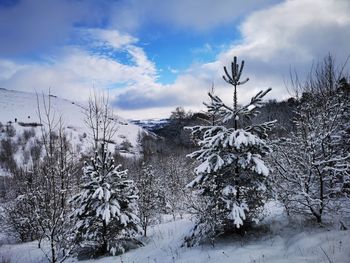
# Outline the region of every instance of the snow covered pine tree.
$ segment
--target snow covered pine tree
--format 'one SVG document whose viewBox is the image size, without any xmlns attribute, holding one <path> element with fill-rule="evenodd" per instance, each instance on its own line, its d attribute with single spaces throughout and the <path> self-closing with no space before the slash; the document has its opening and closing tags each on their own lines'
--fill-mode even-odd
<svg viewBox="0 0 350 263">
<path fill-rule="evenodd" d="M 91 247 L 94 252 L 94 256 L 109 253 L 113 255 L 124 252 L 127 245 L 134 243 L 133 246 L 142 244 L 133 237 L 142 231 L 139 225 L 137 198 L 137 189 L 134 185 L 133 181 L 128 179 L 126 170 L 120 171 L 120 165 L 116 166 L 110 152 L 107 152 L 107 147 L 102 143 L 100 149 L 90 161 L 85 163 L 84 172 L 84 178 L 85 182 L 82 187 L 82 191 L 71 200 L 76 205 L 76 210 L 74 213 L 77 223 L 76 223 L 78 242 L 83 246 Z"/>
<path fill-rule="evenodd" d="M 201 211 L 196 210 L 197 223 L 185 240 L 186 246 L 193 246 L 206 239 L 213 241 L 219 235 L 236 232 L 243 234 L 246 227 L 258 219 L 261 214 L 261 209 L 264 204 L 266 188 L 264 184 L 269 171 L 261 158 L 271 151 L 264 140 L 267 136 L 266 132 L 272 128 L 275 121 L 265 123 L 258 125 L 243 126 L 244 123 L 248 123 L 250 119 L 258 114 L 258 110 L 263 104 L 262 99 L 271 89 L 261 91 L 251 99 L 250 103 L 242 107 L 237 105 L 237 86 L 245 84 L 249 79 L 242 81 L 240 80 L 244 65 L 244 61 L 239 65 L 235 56 L 231 66 L 231 76 L 224 66 L 225 73 L 224 80 L 234 87 L 233 107 L 226 105 L 218 96 L 208 93 L 211 100 L 209 104 L 204 103 L 208 109 L 208 113 L 215 113 L 219 118 L 214 125 L 186 127 L 192 131 L 192 136 L 197 139 L 200 149 L 190 154 L 189 157 L 195 158 L 201 163 L 195 170 L 197 177 L 187 186 L 196 190 L 199 201 L 202 205 Z"/>
</svg>

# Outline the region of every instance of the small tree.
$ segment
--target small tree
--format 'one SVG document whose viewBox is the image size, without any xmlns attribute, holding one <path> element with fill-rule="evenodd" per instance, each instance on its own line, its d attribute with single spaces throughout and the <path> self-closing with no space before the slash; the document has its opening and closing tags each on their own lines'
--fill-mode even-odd
<svg viewBox="0 0 350 263">
<path fill-rule="evenodd" d="M 12 122 L 9 122 L 6 126 L 6 135 L 9 137 L 14 137 L 16 134 L 16 129 L 13 127 Z"/>
<path fill-rule="evenodd" d="M 28 163 L 23 167 L 19 167 L 13 172 L 11 190 L 11 194 L 13 199 L 6 208 L 6 213 L 8 218 L 7 222 L 11 225 L 13 230 L 17 232 L 22 240 L 28 240 L 39 239 L 39 246 L 50 263 L 62 262 L 68 258 L 74 247 L 73 240 L 70 234 L 71 221 L 67 220 L 68 208 L 67 200 L 70 196 L 72 192 L 73 181 L 72 181 L 76 166 L 78 162 L 66 137 L 63 125 L 62 118 L 56 119 L 51 105 L 50 96 L 43 95 L 41 100 L 37 96 L 38 113 L 41 125 L 41 138 L 40 142 L 36 141 L 34 145 L 36 149 L 32 148 L 28 154 Z M 41 241 L 45 241 L 48 246 L 41 246 Z"/>
<path fill-rule="evenodd" d="M 197 139 L 200 149 L 188 155 L 201 163 L 195 170 L 197 176 L 188 186 L 197 190 L 198 198 L 204 200 L 203 212 L 196 212 L 197 222 L 190 236 L 185 239 L 187 245 L 193 245 L 205 238 L 214 238 L 221 234 L 239 230 L 248 225 L 253 221 L 259 218 L 261 209 L 265 199 L 265 181 L 269 171 L 262 159 L 270 150 L 265 141 L 266 131 L 272 128 L 274 121 L 250 126 L 240 127 L 240 120 L 250 119 L 258 113 L 257 109 L 263 105 L 262 99 L 270 90 L 262 91 L 252 98 L 250 103 L 242 107 L 238 107 L 237 96 L 237 86 L 242 85 L 249 80 L 240 81 L 241 76 L 244 66 L 244 61 L 239 65 L 235 56 L 231 66 L 231 75 L 224 66 L 225 73 L 224 80 L 234 87 L 233 107 L 225 104 L 219 97 L 209 93 L 211 101 L 207 106 L 209 112 L 215 113 L 220 116 L 216 124 L 209 124 L 205 126 L 196 126 L 188 128 L 192 131 L 192 135 Z"/>
<path fill-rule="evenodd" d="M 186 118 L 187 116 L 188 118 L 188 115 L 183 107 L 176 107 L 176 109 L 175 110 L 171 112 L 170 119 L 173 120 L 180 121 Z"/>
<path fill-rule="evenodd" d="M 156 216 L 158 212 L 158 208 L 160 203 L 159 200 L 159 186 L 160 188 L 159 179 L 155 175 L 152 165 L 148 165 L 143 163 L 141 172 L 138 181 L 137 180 L 138 189 L 140 189 L 139 196 L 139 213 L 140 221 L 143 231 L 144 236 L 147 236 L 147 230 L 149 225 L 154 222 Z"/>
<path fill-rule="evenodd" d="M 15 160 L 15 155 L 18 149 L 18 146 L 15 141 L 11 138 L 8 138 L 0 140 L 0 163 L 2 167 L 11 172 L 15 172 L 17 168 L 17 164 Z"/>
<path fill-rule="evenodd" d="M 290 214 L 312 215 L 320 224 L 325 212 L 333 212 L 345 204 L 344 199 L 338 198 L 347 196 L 349 192 L 350 176 L 350 146 L 350 110 L 349 87 L 342 71 L 337 71 L 332 57 L 328 56 L 323 63 L 318 65 L 310 74 L 306 82 L 297 86 L 304 95 L 298 100 L 299 104 L 297 108 L 295 121 L 296 130 L 287 137 L 279 140 L 274 145 L 274 152 L 271 156 L 271 162 L 275 171 L 272 184 L 277 196 L 282 202 Z"/>
<path fill-rule="evenodd" d="M 89 136 L 93 141 L 93 149 L 97 151 L 99 143 L 102 143 L 106 145 L 113 140 L 112 140 L 117 131 L 118 128 L 113 111 L 110 107 L 109 102 L 109 96 L 102 93 L 100 94 L 94 92 L 89 98 L 88 105 L 84 112 L 85 116 L 85 123 L 89 131 Z"/>
<path fill-rule="evenodd" d="M 95 255 L 109 253 L 114 254 L 125 251 L 124 243 L 129 240 L 136 241 L 134 238 L 136 234 L 140 232 L 137 201 L 138 197 L 136 188 L 133 181 L 127 178 L 127 171 L 120 170 L 120 165 L 116 166 L 110 152 L 107 152 L 106 146 L 102 144 L 99 150 L 91 160 L 85 163 L 84 170 L 84 181 L 81 192 L 75 196 L 72 200 L 76 208 L 74 215 L 76 219 L 76 226 L 78 233 L 78 240 L 82 246 L 89 244 L 97 251 Z"/>
<path fill-rule="evenodd" d="M 51 95 L 46 95 L 42 94 L 42 101 L 37 95 L 37 101 L 38 113 L 41 126 L 41 144 L 44 154 L 39 160 L 37 164 L 33 163 L 33 178 L 36 178 L 31 190 L 26 193 L 27 198 L 32 203 L 35 220 L 34 228 L 40 229 L 39 245 L 47 258 L 52 263 L 65 261 L 70 256 L 74 249 L 73 237 L 71 233 L 72 222 L 67 219 L 69 212 L 68 200 L 71 196 L 73 188 L 73 175 L 75 174 L 78 162 L 78 158 L 74 153 L 72 146 L 68 141 L 66 135 L 62 116 L 57 118 L 51 104 Z M 40 245 L 42 240 L 49 242 L 49 249 Z"/>
<path fill-rule="evenodd" d="M 186 188 L 187 183 L 192 176 L 191 168 L 193 169 L 186 160 L 183 155 L 175 151 L 163 157 L 160 161 L 158 169 L 158 173 L 160 178 L 162 178 L 162 187 L 160 193 L 162 199 L 165 205 L 166 210 L 172 214 L 174 221 L 179 214 L 181 219 L 187 209 L 188 197 L 188 192 Z"/>
</svg>

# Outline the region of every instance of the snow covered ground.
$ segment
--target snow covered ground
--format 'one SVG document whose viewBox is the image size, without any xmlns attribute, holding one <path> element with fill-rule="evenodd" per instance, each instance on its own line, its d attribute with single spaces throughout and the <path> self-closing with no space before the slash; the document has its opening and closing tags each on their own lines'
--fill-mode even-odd
<svg viewBox="0 0 350 263">
<path fill-rule="evenodd" d="M 223 239 L 217 242 L 214 247 L 207 245 L 191 248 L 181 247 L 183 237 L 194 224 L 188 219 L 181 219 L 174 221 L 166 221 L 159 225 L 152 227 L 146 246 L 129 251 L 122 255 L 113 257 L 105 257 L 93 260 L 78 261 L 84 263 L 92 262 L 105 263 L 119 262 L 138 263 L 150 262 L 157 263 L 180 262 L 184 263 L 215 262 L 230 263 L 234 262 L 247 263 L 273 262 L 286 263 L 303 262 L 316 263 L 329 262 L 350 263 L 350 231 L 341 231 L 336 224 L 332 226 L 322 227 L 308 227 L 294 223 L 290 224 L 280 209 L 274 209 L 266 221 L 271 226 L 269 231 L 260 231 L 254 235 L 250 234 L 243 238 L 236 237 Z M 23 263 L 46 262 L 36 242 L 22 244 L 10 245 L 1 245 L 0 250 L 0 262 L 12 262 Z M 77 262 L 77 259 L 70 259 L 66 262 Z"/>
</svg>

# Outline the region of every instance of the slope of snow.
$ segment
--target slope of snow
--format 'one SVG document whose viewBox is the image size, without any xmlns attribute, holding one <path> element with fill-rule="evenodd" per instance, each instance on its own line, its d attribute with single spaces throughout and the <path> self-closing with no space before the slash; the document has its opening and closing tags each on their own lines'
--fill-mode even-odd
<svg viewBox="0 0 350 263">
<path fill-rule="evenodd" d="M 11 121 L 18 134 L 29 128 L 18 125 L 19 122 L 28 123 L 39 123 L 37 100 L 37 95 L 33 93 L 22 92 L 12 90 L 0 89 L 0 121 L 3 125 Z M 51 95 L 51 105 L 57 119 L 61 115 L 69 137 L 74 142 L 82 141 L 83 134 L 89 134 L 89 130 L 85 127 L 84 118 L 83 107 L 74 102 L 59 98 L 55 96 Z M 119 129 L 113 139 L 118 145 L 125 140 L 129 141 L 133 147 L 133 151 L 137 152 L 137 138 L 139 133 L 144 130 L 140 127 L 131 123 L 118 116 L 115 118 Z M 44 108 L 42 94 L 38 94 L 41 111 L 43 114 Z M 40 131 L 40 127 L 36 127 L 36 132 Z M 45 101 L 48 102 L 48 96 L 45 96 Z M 17 123 L 15 123 L 15 119 L 17 119 Z M 111 146 L 114 148 L 115 144 Z"/>
<path fill-rule="evenodd" d="M 39 122 L 38 114 L 37 99 L 36 94 L 18 91 L 10 90 L 0 89 L 0 120 L 3 124 L 9 121 L 15 122 L 15 118 L 17 118 L 18 122 Z M 64 120 L 68 126 L 73 124 L 78 127 L 83 127 L 84 125 L 82 115 L 82 108 L 66 100 L 51 96 L 51 102 L 53 109 L 57 112 L 57 116 L 58 115 L 62 114 Z M 41 108 L 43 112 L 42 95 L 38 93 Z M 49 97 L 45 96 L 46 100 Z"/>
<path fill-rule="evenodd" d="M 171 263 L 175 262 L 184 263 L 216 262 L 225 263 L 239 262 L 242 263 L 256 263 L 260 262 L 279 263 L 310 262 L 310 263 L 327 262 L 350 263 L 350 230 L 342 231 L 334 229 L 320 228 L 312 228 L 298 227 L 289 225 L 279 207 L 270 206 L 272 213 L 267 219 L 274 229 L 266 233 L 259 233 L 242 238 L 236 237 L 229 239 L 228 238 L 216 243 L 214 247 L 210 245 L 204 245 L 192 248 L 181 247 L 184 236 L 194 224 L 189 219 L 185 219 L 174 221 L 169 221 L 152 227 L 146 246 L 129 251 L 122 255 L 113 257 L 105 257 L 93 260 L 81 261 L 74 259 L 70 259 L 66 262 L 75 262 L 90 263 L 94 262 L 103 263 L 121 262 L 128 263 L 142 263 L 146 262 L 163 263 Z M 28 262 L 46 262 L 40 250 L 36 248 L 37 242 L 14 245 L 3 245 L 0 249 L 0 254 L 5 258 L 17 263 Z"/>
</svg>

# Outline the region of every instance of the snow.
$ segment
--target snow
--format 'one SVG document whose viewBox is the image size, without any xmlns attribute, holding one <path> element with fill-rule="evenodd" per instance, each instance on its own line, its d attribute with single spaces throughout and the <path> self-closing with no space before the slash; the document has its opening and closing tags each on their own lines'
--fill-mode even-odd
<svg viewBox="0 0 350 263">
<path fill-rule="evenodd" d="M 230 185 L 228 185 L 222 190 L 222 194 L 225 196 L 227 196 L 231 194 L 236 195 L 237 191 L 235 187 Z"/>
<path fill-rule="evenodd" d="M 38 248 L 38 242 L 36 241 L 34 242 L 30 242 L 21 244 L 11 245 L 4 245 L 0 246 L 0 261 L 3 262 L 9 262 L 28 263 L 47 262 L 45 257 L 41 249 Z"/>
<path fill-rule="evenodd" d="M 144 247 L 131 250 L 119 256 L 104 257 L 94 260 L 78 261 L 72 258 L 68 259 L 67 262 L 95 263 L 110 263 L 114 262 L 135 263 L 151 262 L 166 263 L 178 262 L 183 263 L 211 262 L 230 263 L 234 262 L 247 263 L 261 262 L 280 263 L 308 262 L 312 263 L 325 262 L 349 263 L 350 253 L 350 231 L 341 231 L 335 226 L 321 227 L 308 227 L 289 223 L 282 207 L 274 202 L 270 202 L 266 206 L 269 213 L 264 222 L 271 226 L 269 232 L 258 231 L 253 235 L 248 234 L 244 237 L 235 237 L 222 239 L 217 242 L 214 247 L 208 244 L 190 248 L 181 246 L 184 237 L 193 226 L 193 222 L 188 218 L 172 221 L 169 217 L 161 224 L 150 227 L 149 236 Z M 1 245 L 0 250 L 0 258 L 10 259 L 12 262 L 25 263 L 46 262 L 42 255 L 41 250 L 37 248 L 37 241 L 23 244 L 9 245 Z"/>
<path fill-rule="evenodd" d="M 239 206 L 235 201 L 233 204 L 228 204 L 228 208 L 232 210 L 231 211 L 228 216 L 228 219 L 234 220 L 233 221 L 237 228 L 241 228 L 239 227 L 243 225 L 243 220 L 246 220 L 245 211 L 249 211 L 248 207 L 245 203 L 241 203 Z"/>
<path fill-rule="evenodd" d="M 253 162 L 254 160 L 255 166 L 253 166 L 253 169 L 259 174 L 261 174 L 267 177 L 269 173 L 269 171 L 267 167 L 265 165 L 263 161 L 259 158 L 253 156 L 252 158 Z"/>
<path fill-rule="evenodd" d="M 9 176 L 10 174 L 11 173 L 7 171 L 0 167 L 0 177 L 3 176 Z"/>
<path fill-rule="evenodd" d="M 0 122 L 4 125 L 10 121 L 16 130 L 16 134 L 22 134 L 24 130 L 28 130 L 32 127 L 24 127 L 18 124 L 19 122 L 28 123 L 39 123 L 37 100 L 37 94 L 12 90 L 0 89 Z M 51 95 L 51 105 L 54 111 L 57 120 L 61 115 L 69 138 L 70 138 L 74 145 L 81 145 L 83 152 L 89 144 L 84 142 L 88 139 L 84 138 L 84 134 L 89 134 L 89 131 L 84 122 L 85 117 L 83 107 L 77 103 Z M 132 152 L 138 155 L 138 144 L 137 139 L 140 132 L 145 132 L 142 128 L 125 120 L 119 116 L 115 116 L 115 120 L 118 128 L 116 135 L 112 138 L 116 144 L 120 144 L 125 140 L 129 141 L 133 147 Z M 41 111 L 44 110 L 42 95 L 38 93 Z M 23 153 L 18 152 L 16 159 L 16 161 L 21 162 Z M 41 133 L 41 127 L 35 127 L 36 135 L 38 138 Z M 114 150 L 115 144 L 110 144 L 110 150 Z M 46 103 L 48 100 L 48 96 L 45 96 Z M 14 122 L 16 118 L 18 122 Z"/>
</svg>

